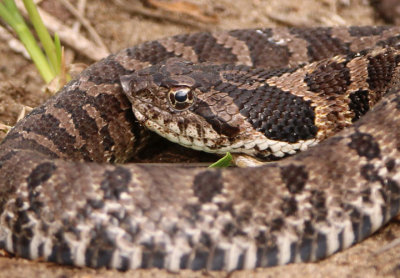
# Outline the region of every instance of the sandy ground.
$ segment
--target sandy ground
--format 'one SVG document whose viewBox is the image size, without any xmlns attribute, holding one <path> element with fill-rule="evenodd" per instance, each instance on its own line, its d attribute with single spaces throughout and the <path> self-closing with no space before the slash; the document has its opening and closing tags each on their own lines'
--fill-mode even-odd
<svg viewBox="0 0 400 278">
<path fill-rule="evenodd" d="M 184 271 L 176 274 L 157 269 L 120 272 L 103 269 L 99 270 L 72 268 L 41 262 L 33 262 L 12 257 L 0 251 L 0 277 L 198 277 L 348 277 L 400 277 L 400 245 L 387 250 L 383 248 L 400 236 L 400 221 L 393 221 L 373 236 L 352 248 L 317 263 L 300 264 L 250 271 L 237 271 L 232 273 L 220 272 L 200 272 Z M 253 27 L 298 26 L 371 25 L 384 23 L 376 15 L 366 0 L 325 0 L 317 1 L 307 0 L 301 1 L 279 0 L 206 0 L 192 1 L 198 5 L 206 12 L 216 14 L 220 22 L 206 28 L 211 29 L 227 29 Z M 155 19 L 129 13 L 124 9 L 116 6 L 110 0 L 89 0 L 86 17 L 94 26 L 111 52 L 148 40 L 181 33 L 198 31 L 199 29 L 163 20 Z M 15 54 L 4 41 L 0 41 L 0 58 L 3 62 L 0 67 L 0 122 L 13 126 L 21 108 L 21 104 L 35 107 L 49 97 L 41 91 L 42 82 L 33 66 L 19 54 Z M 75 20 L 56 0 L 48 0 L 41 6 L 68 24 Z M 78 54 L 74 61 L 89 64 L 93 62 Z"/>
</svg>

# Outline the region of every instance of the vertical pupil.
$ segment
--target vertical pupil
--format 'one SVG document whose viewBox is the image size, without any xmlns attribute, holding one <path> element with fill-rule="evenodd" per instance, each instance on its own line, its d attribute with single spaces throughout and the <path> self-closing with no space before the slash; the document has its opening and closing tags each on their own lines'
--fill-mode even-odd
<svg viewBox="0 0 400 278">
<path fill-rule="evenodd" d="M 187 92 L 182 90 L 180 90 L 176 92 L 175 95 L 175 100 L 179 102 L 183 102 L 187 100 Z"/>
</svg>

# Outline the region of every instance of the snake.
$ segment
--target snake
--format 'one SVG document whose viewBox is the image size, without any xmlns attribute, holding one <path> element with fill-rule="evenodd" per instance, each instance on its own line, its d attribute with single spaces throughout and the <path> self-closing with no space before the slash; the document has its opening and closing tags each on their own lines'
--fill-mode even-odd
<svg viewBox="0 0 400 278">
<path fill-rule="evenodd" d="M 400 207 L 400 49 L 400 27 L 380 26 L 356 26 L 352 27 L 278 28 L 247 29 L 183 34 L 147 42 L 125 49 L 91 65 L 42 105 L 36 108 L 12 128 L 0 145 L 0 248 L 19 257 L 42 260 L 66 265 L 113 268 L 119 270 L 151 268 L 233 271 L 320 260 L 365 239 L 398 214 Z M 187 147 L 219 154 L 229 151 L 272 161 L 262 166 L 217 168 L 154 165 L 129 163 L 155 133 Z"/>
</svg>

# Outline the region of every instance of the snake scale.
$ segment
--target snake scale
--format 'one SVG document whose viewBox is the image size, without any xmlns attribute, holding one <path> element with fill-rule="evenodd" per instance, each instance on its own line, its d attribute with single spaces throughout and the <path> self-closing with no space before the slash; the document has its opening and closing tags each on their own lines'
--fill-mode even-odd
<svg viewBox="0 0 400 278">
<path fill-rule="evenodd" d="M 0 146 L 0 248 L 22 257 L 79 266 L 116 268 L 122 270 L 140 268 L 235 270 L 319 260 L 364 239 L 386 223 L 400 211 L 400 92 L 398 84 L 400 69 L 400 27 L 336 27 L 332 28 L 291 28 L 238 30 L 180 35 L 145 43 L 116 53 L 89 67 L 44 104 L 35 109 L 11 130 Z M 282 157 L 305 149 L 335 132 L 341 131 L 305 152 L 259 167 L 216 169 L 193 167 L 168 167 L 123 163 L 132 158 L 150 136 L 147 128 L 181 144 L 212 152 L 224 152 L 230 147 L 236 152 L 263 157 L 275 156 Z M 366 112 L 377 102 L 371 112 Z"/>
</svg>

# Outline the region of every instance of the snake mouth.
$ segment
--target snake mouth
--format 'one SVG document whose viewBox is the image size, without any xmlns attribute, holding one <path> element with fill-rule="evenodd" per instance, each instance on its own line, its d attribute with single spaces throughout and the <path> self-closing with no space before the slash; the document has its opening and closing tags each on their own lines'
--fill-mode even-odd
<svg viewBox="0 0 400 278">
<path fill-rule="evenodd" d="M 152 106 L 151 103 L 142 102 L 133 108 L 133 113 L 140 124 L 170 141 L 192 149 L 209 152 L 222 154 L 229 150 L 229 146 L 223 147 L 229 144 L 224 142 L 225 140 L 218 134 L 213 129 L 207 128 L 206 124 L 194 117 L 188 112 L 181 115 L 172 114 L 168 112 L 160 110 L 158 107 Z"/>
</svg>

